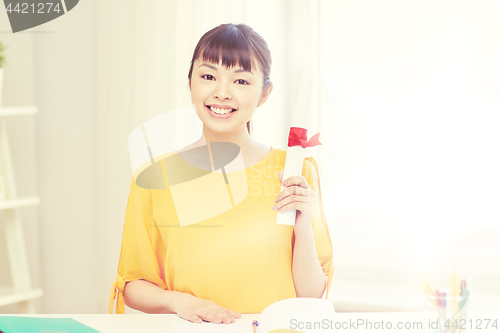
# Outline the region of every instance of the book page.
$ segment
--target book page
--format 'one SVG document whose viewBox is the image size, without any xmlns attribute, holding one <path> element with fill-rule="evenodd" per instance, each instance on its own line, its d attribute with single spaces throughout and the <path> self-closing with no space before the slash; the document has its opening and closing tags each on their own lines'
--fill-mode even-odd
<svg viewBox="0 0 500 333">
<path fill-rule="evenodd" d="M 259 325 L 257 329 L 257 333 L 268 333 L 274 330 L 290 330 L 307 333 L 319 333 L 334 332 L 335 324 L 335 312 L 332 301 L 327 299 L 311 298 L 292 298 L 279 301 L 268 306 L 262 313 L 259 318 Z"/>
<path fill-rule="evenodd" d="M 204 322 L 200 324 L 197 324 L 189 322 L 172 322 L 168 331 L 168 333 L 187 333 L 185 332 L 194 333 L 252 333 L 252 321 L 238 321 L 231 324 L 219 324 Z"/>
</svg>

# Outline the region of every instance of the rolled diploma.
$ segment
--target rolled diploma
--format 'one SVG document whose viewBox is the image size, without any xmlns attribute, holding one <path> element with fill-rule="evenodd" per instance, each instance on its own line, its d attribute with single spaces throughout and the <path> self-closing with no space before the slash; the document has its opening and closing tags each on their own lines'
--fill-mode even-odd
<svg viewBox="0 0 500 333">
<path fill-rule="evenodd" d="M 312 97 L 312 90 L 314 73 L 310 70 L 300 70 L 299 74 L 293 109 L 291 127 L 300 127 L 308 130 L 310 109 Z M 286 157 L 283 177 L 283 181 L 290 177 L 302 175 L 304 152 L 304 148 L 300 145 L 298 146 L 288 147 Z M 286 225 L 295 225 L 296 210 L 288 210 L 283 212 L 278 212 L 276 223 Z M 282 184 L 281 191 L 283 191 L 284 187 Z M 289 128 L 287 135 L 289 135 Z"/>
</svg>

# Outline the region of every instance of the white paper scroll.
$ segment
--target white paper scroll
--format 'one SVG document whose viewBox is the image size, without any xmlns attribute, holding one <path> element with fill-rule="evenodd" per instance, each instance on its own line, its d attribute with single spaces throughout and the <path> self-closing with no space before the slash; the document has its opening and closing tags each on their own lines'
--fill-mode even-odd
<svg viewBox="0 0 500 333">
<path fill-rule="evenodd" d="M 312 92 L 314 73 L 310 70 L 300 70 L 299 75 L 293 108 L 291 127 L 299 127 L 309 129 L 310 109 L 312 101 Z M 284 169 L 283 180 L 293 176 L 300 176 L 302 173 L 304 154 L 304 148 L 300 146 L 287 147 L 287 152 Z M 289 210 L 282 212 L 278 212 L 276 223 L 286 225 L 295 225 L 296 210 Z M 281 186 L 281 192 L 285 187 Z M 286 133 L 289 134 L 290 128 Z"/>
</svg>

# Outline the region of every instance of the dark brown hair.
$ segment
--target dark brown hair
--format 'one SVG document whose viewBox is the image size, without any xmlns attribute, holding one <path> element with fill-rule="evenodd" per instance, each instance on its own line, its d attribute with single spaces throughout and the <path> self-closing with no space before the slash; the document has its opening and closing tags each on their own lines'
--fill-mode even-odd
<svg viewBox="0 0 500 333">
<path fill-rule="evenodd" d="M 268 46 L 264 39 L 251 28 L 244 24 L 222 24 L 212 29 L 204 34 L 199 41 L 194 51 L 188 76 L 190 87 L 194 62 L 201 57 L 203 61 L 207 61 L 218 64 L 222 57 L 222 65 L 228 69 L 238 64 L 245 70 L 249 71 L 256 67 L 253 59 L 257 59 L 262 69 L 263 75 L 263 90 L 267 89 L 271 83 L 270 79 L 271 55 Z M 251 119 L 247 123 L 248 132 L 251 136 Z"/>
</svg>

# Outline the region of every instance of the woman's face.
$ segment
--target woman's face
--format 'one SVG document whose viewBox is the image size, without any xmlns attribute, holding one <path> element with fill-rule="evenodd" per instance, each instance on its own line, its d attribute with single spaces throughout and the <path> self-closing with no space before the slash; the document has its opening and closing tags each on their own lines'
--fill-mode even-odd
<svg viewBox="0 0 500 333">
<path fill-rule="evenodd" d="M 251 72 L 245 71 L 239 65 L 226 69 L 221 63 L 217 64 L 204 61 L 200 57 L 193 65 L 193 69 L 191 79 L 191 98 L 200 118 L 207 127 L 216 132 L 223 133 L 228 133 L 237 130 L 244 130 L 246 133 L 246 124 L 251 118 L 256 108 L 263 104 L 267 99 L 272 88 L 271 86 L 263 92 L 263 74 L 257 61 L 254 62 L 258 68 L 252 68 Z"/>
</svg>

